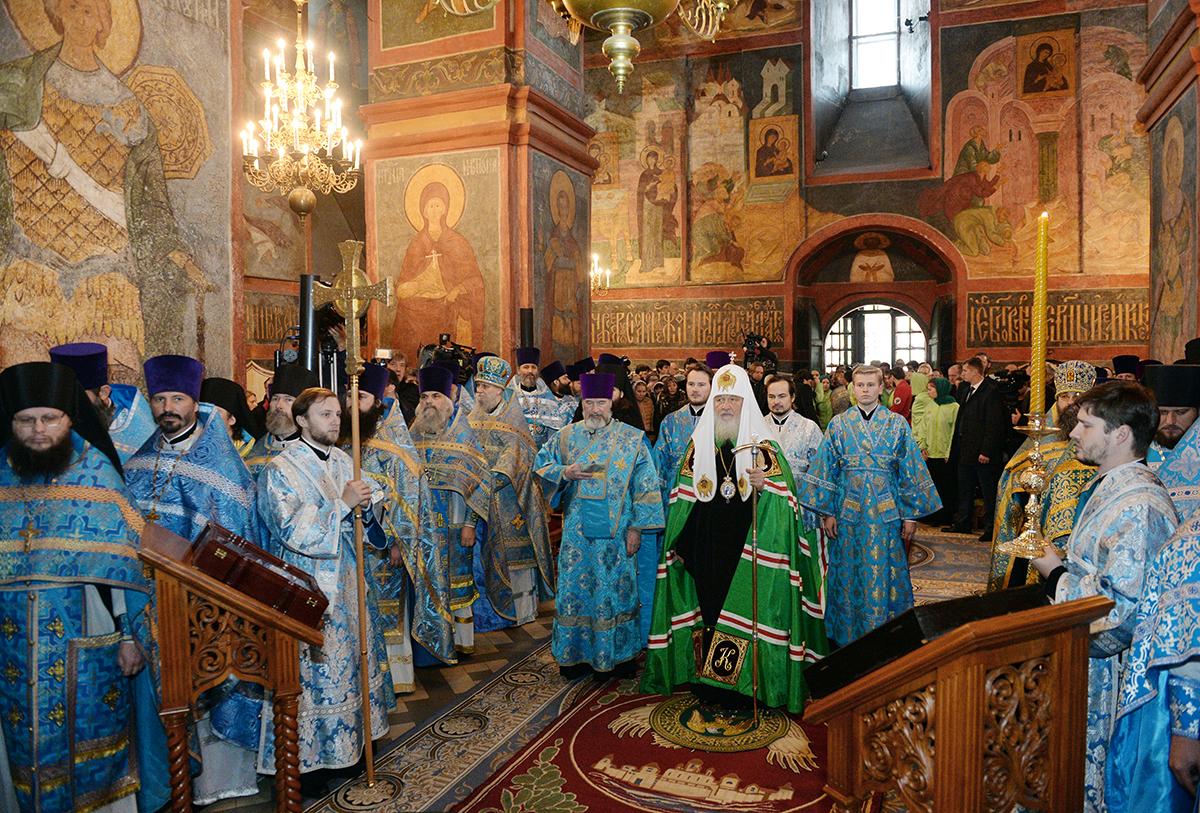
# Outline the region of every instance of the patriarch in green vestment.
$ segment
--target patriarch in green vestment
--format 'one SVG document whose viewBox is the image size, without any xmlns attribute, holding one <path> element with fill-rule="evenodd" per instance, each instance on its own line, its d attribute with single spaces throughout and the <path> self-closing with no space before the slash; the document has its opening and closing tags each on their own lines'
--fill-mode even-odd
<svg viewBox="0 0 1200 813">
<path fill-rule="evenodd" d="M 643 690 L 666 694 L 687 683 L 702 701 L 737 707 L 755 693 L 763 704 L 799 712 L 808 693 L 802 669 L 827 653 L 820 567 L 815 556 L 798 547 L 798 507 L 791 467 L 758 408 L 746 371 L 729 364 L 715 373 L 709 400 L 682 461 L 671 492 L 664 549 L 659 564 Z M 755 439 L 765 442 L 756 459 L 750 448 L 736 448 Z M 758 687 L 754 689 L 752 659 L 758 653 Z M 757 518 L 757 551 L 751 540 Z M 751 643 L 757 631 L 757 648 Z"/>
</svg>

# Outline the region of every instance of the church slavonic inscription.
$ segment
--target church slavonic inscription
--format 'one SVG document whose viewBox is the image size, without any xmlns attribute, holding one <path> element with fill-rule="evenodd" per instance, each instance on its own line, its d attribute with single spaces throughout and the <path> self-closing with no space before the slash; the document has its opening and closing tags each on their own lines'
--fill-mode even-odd
<svg viewBox="0 0 1200 813">
<path fill-rule="evenodd" d="M 1099 345 L 1141 344 L 1147 341 L 1149 314 L 1148 294 L 1145 289 L 1123 288 L 1124 289 L 1050 291 L 1048 297 L 1048 342 L 1051 346 L 1068 344 Z M 1030 345 L 1029 309 L 1032 296 L 1031 292 L 993 292 L 970 294 L 967 298 L 967 340 L 969 345 L 984 347 L 1021 347 Z"/>
<path fill-rule="evenodd" d="M 768 337 L 774 345 L 782 342 L 784 334 L 784 297 L 756 297 L 736 300 L 717 299 L 648 301 L 592 302 L 592 342 L 598 346 L 613 348 L 702 347 L 741 347 L 746 332 L 752 332 Z"/>
</svg>

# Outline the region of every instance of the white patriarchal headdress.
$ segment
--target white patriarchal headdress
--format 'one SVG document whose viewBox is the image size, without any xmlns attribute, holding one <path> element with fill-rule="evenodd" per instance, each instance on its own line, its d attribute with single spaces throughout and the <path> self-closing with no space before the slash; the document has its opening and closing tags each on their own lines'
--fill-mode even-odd
<svg viewBox="0 0 1200 813">
<path fill-rule="evenodd" d="M 736 445 L 749 443 L 755 435 L 759 441 L 774 437 L 758 406 L 748 374 L 744 369 L 733 364 L 729 364 L 715 371 L 707 404 L 692 435 L 694 448 L 693 471 L 693 486 L 698 500 L 709 503 L 719 491 L 726 474 L 723 470 L 718 477 L 717 469 L 715 437 L 715 398 L 722 395 L 733 395 L 743 399 Z M 752 451 L 744 448 L 735 455 L 733 471 L 729 472 L 743 501 L 749 498 L 752 488 L 744 472 L 753 465 Z"/>
</svg>

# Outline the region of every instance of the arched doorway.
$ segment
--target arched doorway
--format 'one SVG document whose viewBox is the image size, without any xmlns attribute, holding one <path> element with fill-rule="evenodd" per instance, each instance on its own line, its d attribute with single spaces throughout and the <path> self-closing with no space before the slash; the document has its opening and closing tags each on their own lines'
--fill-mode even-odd
<svg viewBox="0 0 1200 813">
<path fill-rule="evenodd" d="M 877 302 L 858 306 L 836 319 L 824 336 L 823 367 L 827 372 L 840 365 L 849 366 L 861 362 L 902 360 L 923 362 L 929 359 L 929 341 L 925 330 L 914 315 L 888 303 Z"/>
</svg>

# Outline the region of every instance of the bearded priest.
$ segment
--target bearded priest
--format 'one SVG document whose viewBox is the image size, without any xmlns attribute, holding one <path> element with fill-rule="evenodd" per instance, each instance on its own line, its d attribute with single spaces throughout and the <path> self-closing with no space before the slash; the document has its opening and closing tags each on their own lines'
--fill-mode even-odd
<svg viewBox="0 0 1200 813">
<path fill-rule="evenodd" d="M 747 707 L 754 693 L 764 705 L 800 712 L 808 692 L 801 670 L 827 653 L 821 601 L 821 574 L 817 559 L 798 548 L 798 506 L 791 468 L 758 407 L 746 370 L 731 364 L 716 371 L 708 402 L 695 430 L 670 494 L 665 543 L 659 566 L 647 660 L 641 690 L 669 694 L 680 684 L 691 683 L 693 693 L 704 703 L 732 708 Z M 758 686 L 753 686 L 752 645 L 757 600 Z M 757 558 L 751 543 L 757 518 Z M 762 443 L 756 459 L 749 444 Z"/>
</svg>

